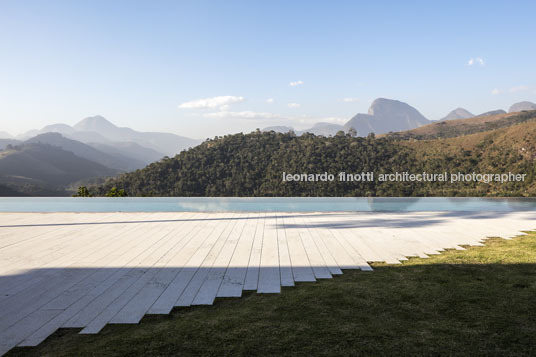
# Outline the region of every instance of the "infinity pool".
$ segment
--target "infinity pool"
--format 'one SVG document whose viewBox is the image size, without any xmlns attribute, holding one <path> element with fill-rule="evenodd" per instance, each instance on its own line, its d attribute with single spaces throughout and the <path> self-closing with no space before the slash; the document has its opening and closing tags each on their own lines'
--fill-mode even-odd
<svg viewBox="0 0 536 357">
<path fill-rule="evenodd" d="M 22 198 L 18 197 L 0 198 L 0 212 L 183 212 L 187 211 L 194 212 L 206 211 L 217 212 L 227 211 L 231 212 L 336 212 L 361 211 L 366 212 L 383 211 L 390 212 L 441 211 L 498 211 L 502 212 L 536 210 L 536 198 L 381 198 L 368 198 L 364 197 L 354 198 L 226 198 L 198 197 L 150 198 L 88 198 L 54 197 L 50 198 L 36 197 Z"/>
</svg>

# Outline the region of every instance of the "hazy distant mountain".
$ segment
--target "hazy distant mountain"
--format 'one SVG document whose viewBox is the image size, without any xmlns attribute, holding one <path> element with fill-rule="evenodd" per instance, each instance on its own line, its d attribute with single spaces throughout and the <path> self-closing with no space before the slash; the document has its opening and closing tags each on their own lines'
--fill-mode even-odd
<svg viewBox="0 0 536 357">
<path fill-rule="evenodd" d="M 280 133 L 287 133 L 292 130 L 296 135 L 300 135 L 304 133 L 311 133 L 317 135 L 321 135 L 326 136 L 335 135 L 339 131 L 345 128 L 341 125 L 324 122 L 319 122 L 312 127 L 308 129 L 300 130 L 295 130 L 294 128 L 287 126 L 277 126 L 267 127 L 261 130 L 264 131 L 272 131 Z"/>
<path fill-rule="evenodd" d="M 446 116 L 439 120 L 441 121 L 448 120 L 465 119 L 469 118 L 474 117 L 474 115 L 465 109 L 460 107 L 456 109 L 447 114 Z"/>
<path fill-rule="evenodd" d="M 88 144 L 93 143 L 112 144 L 115 142 L 108 139 L 100 134 L 96 132 L 86 131 L 76 131 L 70 134 L 64 134 L 64 136 L 68 137 L 68 138 L 82 142 Z"/>
<path fill-rule="evenodd" d="M 128 150 L 129 145 L 116 145 L 116 143 L 122 143 L 129 142 L 137 144 L 138 154 L 140 148 L 145 147 L 151 149 L 143 155 L 154 158 L 154 152 L 159 152 L 158 158 L 165 156 L 173 156 L 183 150 L 196 145 L 201 141 L 168 133 L 150 132 L 139 132 L 129 128 L 118 127 L 113 124 L 101 116 L 87 117 L 72 127 L 66 124 L 55 124 L 46 126 L 40 130 L 31 130 L 18 136 L 17 139 L 24 140 L 49 132 L 56 132 L 61 134 L 67 138 L 79 141 L 86 144 L 95 143 L 116 147 L 117 150 Z M 128 156 L 136 156 L 136 152 Z"/>
<path fill-rule="evenodd" d="M 116 135 L 121 136 L 123 132 L 134 132 L 134 130 L 127 128 L 120 128 L 116 126 L 102 116 L 96 115 L 98 116 L 88 117 L 82 120 L 72 127 L 77 131 L 91 131 L 99 133 L 107 133 L 101 135 L 105 136 L 111 136 Z"/>
<path fill-rule="evenodd" d="M 13 139 L 13 135 L 12 137 L 9 133 L 2 131 L 0 131 L 0 139 Z"/>
<path fill-rule="evenodd" d="M 499 109 L 500 110 L 495 110 L 486 112 L 478 115 L 475 117 L 481 117 L 495 115 L 506 114 L 506 111 Z"/>
<path fill-rule="evenodd" d="M 106 144 L 100 143 L 88 143 L 88 145 L 102 152 L 115 156 L 123 156 L 132 159 L 134 158 L 141 162 L 145 164 L 143 166 L 149 165 L 147 164 L 160 160 L 165 156 L 163 154 L 152 149 L 141 146 L 133 142 L 117 142 L 113 143 Z M 143 167 L 142 166 L 138 167 L 135 167 L 135 169 Z"/>
<path fill-rule="evenodd" d="M 313 127 L 302 131 L 303 134 L 303 132 L 307 132 L 312 133 L 316 135 L 331 136 L 329 135 L 334 136 L 338 131 L 345 130 L 343 125 L 340 125 L 331 123 L 323 122 L 318 122 L 320 123 L 316 123 Z"/>
<path fill-rule="evenodd" d="M 287 126 L 275 126 L 264 128 L 263 131 L 273 131 L 282 133 L 286 133 L 291 130 L 300 135 L 306 132 L 325 136 L 334 135 L 339 131 L 347 132 L 352 127 L 357 130 L 358 135 L 365 136 L 372 132 L 378 134 L 387 133 L 393 131 L 400 131 L 412 129 L 429 123 L 431 122 L 414 108 L 405 103 L 395 100 L 377 98 L 371 105 L 367 114 L 357 114 L 344 125 L 322 122 L 317 123 L 311 128 L 299 131 L 295 130 L 291 127 Z"/>
<path fill-rule="evenodd" d="M 0 164 L 0 196 L 30 195 L 35 196 L 51 196 L 66 195 L 66 187 L 81 180 L 86 182 L 99 177 L 113 176 L 123 171 L 131 171 L 142 168 L 153 162 L 162 158 L 163 154 L 132 142 L 105 144 L 86 144 L 65 137 L 61 134 L 56 132 L 48 132 L 29 139 L 24 142 L 12 139 L 0 139 Z M 13 146 L 7 149 L 8 144 Z"/>
<path fill-rule="evenodd" d="M 344 125 L 345 132 L 351 127 L 355 128 L 360 136 L 365 136 L 372 132 L 379 134 L 399 131 L 408 130 L 430 123 L 430 121 L 414 108 L 404 102 L 382 98 L 377 98 L 371 105 L 367 114 L 358 114 Z"/>
<path fill-rule="evenodd" d="M 17 135 L 16 138 L 18 140 L 24 141 L 25 140 L 40 134 L 43 133 L 39 130 L 33 129 L 21 134 Z"/>
<path fill-rule="evenodd" d="M 294 128 L 293 128 L 289 126 L 271 126 L 263 129 L 261 130 L 267 132 L 272 131 L 282 133 L 288 133 L 289 131 L 293 131 L 295 132 Z"/>
<path fill-rule="evenodd" d="M 530 110 L 536 110 L 536 104 L 528 101 L 522 101 L 524 102 L 519 102 L 514 104 L 509 108 L 509 112 L 519 112 L 525 110 L 529 111 Z"/>
<path fill-rule="evenodd" d="M 129 171 L 141 168 L 153 161 L 147 161 L 124 155 L 119 152 L 116 152 L 112 154 L 100 151 L 92 146 L 73 140 L 66 138 L 59 133 L 50 132 L 50 133 L 41 134 L 24 142 L 27 143 L 40 143 L 47 144 L 59 147 L 67 151 L 71 152 L 77 156 L 93 161 L 107 167 L 123 171 Z"/>
<path fill-rule="evenodd" d="M 27 185 L 62 190 L 67 185 L 80 180 L 97 177 L 110 176 L 118 174 L 118 170 L 112 169 L 97 163 L 75 155 L 71 152 L 67 151 L 55 146 L 39 143 L 28 143 L 15 146 L 13 149 L 0 151 L 0 182 L 4 185 L 16 185 L 22 188 Z"/>
<path fill-rule="evenodd" d="M 168 133 L 150 132 L 139 132 L 129 128 L 121 127 L 116 126 L 101 116 L 94 116 L 82 120 L 73 127 L 77 132 L 95 132 L 109 140 L 115 142 L 135 142 L 142 146 L 147 147 L 162 153 L 168 156 L 173 156 L 183 150 L 198 145 L 200 141 Z"/>
<path fill-rule="evenodd" d="M 40 134 L 43 133 L 53 132 L 60 133 L 64 135 L 69 135 L 75 132 L 75 128 L 74 130 L 70 125 L 59 123 L 61 124 L 56 124 L 48 125 L 44 127 L 40 130 L 39 131 Z"/>
<path fill-rule="evenodd" d="M 94 142 L 105 143 L 109 143 L 113 142 L 96 132 L 86 131 L 77 131 L 72 127 L 66 124 L 51 124 L 53 125 L 48 125 L 39 130 L 31 130 L 22 134 L 16 137 L 20 140 L 27 140 L 41 134 L 48 133 L 60 133 L 65 137 L 85 143 Z"/>
<path fill-rule="evenodd" d="M 123 171 L 134 171 L 160 159 L 167 155 L 173 156 L 182 150 L 198 144 L 198 141 L 172 134 L 164 133 L 138 132 L 129 128 L 120 128 L 100 116 L 85 118 L 73 127 L 60 123 L 46 126 L 40 130 L 31 130 L 19 136 L 15 139 L 3 134 L 6 138 L 0 138 L 0 195 L 44 195 L 55 196 L 68 194 L 66 187 L 99 178 L 115 175 Z M 13 146 L 7 150 L 8 144 Z"/>
</svg>

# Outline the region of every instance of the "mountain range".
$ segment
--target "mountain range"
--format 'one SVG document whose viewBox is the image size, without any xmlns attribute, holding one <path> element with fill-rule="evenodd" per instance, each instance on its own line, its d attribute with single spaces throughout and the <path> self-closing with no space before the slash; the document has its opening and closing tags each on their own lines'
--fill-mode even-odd
<svg viewBox="0 0 536 357">
<path fill-rule="evenodd" d="M 367 114 L 360 113 L 356 115 L 343 125 L 321 122 L 308 129 L 302 130 L 296 130 L 289 126 L 275 126 L 264 128 L 263 131 L 273 131 L 283 133 L 293 131 L 298 135 L 305 133 L 309 133 L 326 136 L 333 135 L 342 130 L 346 132 L 353 127 L 357 132 L 359 136 L 366 136 L 370 133 L 381 134 L 411 130 L 437 121 L 427 119 L 415 108 L 406 103 L 396 100 L 382 98 L 378 98 L 372 102 Z M 463 108 L 456 108 L 445 116 L 438 121 L 440 121 L 464 119 L 502 114 L 507 112 L 501 109 L 491 111 L 476 115 Z M 536 109 L 536 104 L 529 102 L 514 103 L 510 108 L 508 112 L 517 112 Z"/>
<path fill-rule="evenodd" d="M 78 141 L 66 138 L 62 134 L 55 132 L 50 132 L 38 135 L 25 141 L 25 144 L 37 143 L 46 144 L 60 148 L 66 151 L 70 152 L 79 157 L 96 162 L 107 167 L 122 171 L 132 171 L 145 166 L 149 163 L 156 161 L 162 157 L 156 151 L 150 159 L 146 160 L 127 155 L 124 151 L 117 150 L 113 152 L 114 147 L 98 149 L 91 145 L 88 145 Z M 95 145 L 99 148 L 99 143 Z M 146 149 L 145 152 L 151 149 Z"/>
<path fill-rule="evenodd" d="M 209 140 L 168 160 L 162 160 L 141 170 L 120 175 L 88 188 L 92 194 L 103 196 L 114 187 L 124 190 L 130 196 L 231 197 L 400 197 L 499 196 L 534 197 L 536 193 L 536 110 L 531 111 L 435 122 L 409 131 L 362 137 L 338 134 L 333 136 L 296 135 L 271 131 L 233 134 Z M 336 175 L 343 171 L 347 173 L 371 172 L 392 174 L 404 172 L 415 173 L 470 173 L 527 175 L 523 181 L 501 181 L 479 182 L 475 180 L 418 181 L 363 180 L 303 181 L 282 181 L 280 173 L 330 173 Z"/>
<path fill-rule="evenodd" d="M 167 156 L 173 156 L 182 150 L 195 146 L 201 142 L 172 134 L 153 132 L 139 132 L 129 128 L 119 128 L 101 116 L 93 116 L 85 119 L 73 126 L 62 124 L 51 124 L 39 130 L 33 130 L 14 138 L 7 133 L 0 132 L 0 196 L 11 195 L 36 195 L 45 196 L 65 195 L 78 185 L 102 182 L 105 178 L 140 169 Z M 416 109 L 404 102 L 379 97 L 371 105 L 367 114 L 357 114 L 343 125 L 321 122 L 306 130 L 295 132 L 298 136 L 306 132 L 327 137 L 336 135 L 340 131 L 347 132 L 352 128 L 356 129 L 358 136 L 366 136 L 370 133 L 380 134 L 388 134 L 396 139 L 427 139 L 446 138 L 500 128 L 522 123 L 535 117 L 536 104 L 529 102 L 520 102 L 511 106 L 508 114 L 503 110 L 490 111 L 476 116 L 462 107 L 455 109 L 441 120 L 432 121 L 426 118 Z M 264 129 L 264 131 L 287 132 L 294 130 L 291 126 L 279 126 Z"/>
<path fill-rule="evenodd" d="M 347 132 L 350 128 L 354 128 L 359 136 L 366 136 L 371 133 L 380 134 L 392 131 L 400 131 L 412 129 L 430 123 L 419 111 L 406 103 L 396 100 L 382 98 L 378 98 L 372 102 L 367 114 L 360 113 L 356 115 L 343 125 L 321 122 L 317 123 L 312 127 L 308 129 L 299 131 L 287 126 L 276 126 L 264 128 L 263 131 L 287 132 L 292 131 L 299 135 L 306 133 L 325 136 L 334 135 L 339 131 L 343 131 Z"/>
<path fill-rule="evenodd" d="M 119 128 L 101 116 L 87 118 L 72 126 L 65 124 L 51 124 L 39 130 L 32 130 L 15 138 L 7 133 L 0 133 L 0 195 L 18 193 L 24 195 L 64 195 L 67 187 L 81 180 L 91 181 L 101 177 L 113 176 L 119 173 L 137 170 L 166 156 L 173 156 L 183 150 L 197 145 L 199 141 L 168 133 L 148 132 L 139 132 L 129 128 Z"/>
<path fill-rule="evenodd" d="M 138 144 L 137 149 L 140 150 L 139 146 L 151 149 L 153 153 L 159 153 L 160 157 L 167 156 L 173 156 L 183 150 L 198 145 L 200 141 L 169 133 L 155 132 L 141 132 L 125 127 L 118 127 L 101 116 L 94 116 L 83 119 L 73 126 L 60 123 L 46 126 L 40 130 L 32 130 L 18 136 L 17 139 L 24 140 L 31 138 L 44 133 L 54 132 L 59 133 L 68 138 L 88 144 L 103 144 L 120 148 L 125 149 L 124 143 L 134 143 Z M 115 145 L 120 142 L 122 145 Z"/>
<path fill-rule="evenodd" d="M 465 119 L 476 117 L 484 117 L 494 115 L 506 114 L 506 111 L 502 110 L 503 109 L 489 111 L 478 115 L 475 115 L 463 108 L 458 108 L 452 111 L 443 118 L 438 121 L 452 120 Z M 513 112 L 515 111 L 511 111 L 509 112 Z"/>
</svg>

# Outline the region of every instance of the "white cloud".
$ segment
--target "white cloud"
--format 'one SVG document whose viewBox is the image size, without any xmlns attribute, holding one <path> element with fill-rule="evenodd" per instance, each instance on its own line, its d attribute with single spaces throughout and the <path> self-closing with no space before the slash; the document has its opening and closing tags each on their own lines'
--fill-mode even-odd
<svg viewBox="0 0 536 357">
<path fill-rule="evenodd" d="M 485 62 L 482 58 L 478 57 L 474 58 L 470 58 L 467 64 L 469 66 L 477 65 L 484 66 L 485 66 Z"/>
<path fill-rule="evenodd" d="M 216 96 L 218 97 L 207 98 L 190 101 L 180 104 L 178 108 L 185 109 L 207 109 L 213 108 L 224 107 L 234 103 L 244 102 L 246 98 L 239 96 Z"/>
<path fill-rule="evenodd" d="M 343 98 L 342 101 L 346 103 L 350 103 L 359 101 L 359 98 L 345 97 L 347 98 Z"/>
<path fill-rule="evenodd" d="M 289 103 L 288 106 L 290 108 L 299 108 L 301 105 L 298 103 Z"/>
<path fill-rule="evenodd" d="M 528 91 L 530 88 L 527 86 L 522 85 L 514 87 L 513 87 L 509 89 L 509 92 L 512 93 L 520 92 L 524 91 Z"/>
<path fill-rule="evenodd" d="M 501 92 L 498 88 L 494 88 L 491 92 L 491 94 L 496 95 L 500 94 Z"/>
<path fill-rule="evenodd" d="M 289 86 L 293 87 L 296 86 L 303 85 L 304 83 L 303 81 L 299 80 L 298 81 L 294 81 L 289 83 Z"/>
<path fill-rule="evenodd" d="M 269 119 L 280 118 L 282 117 L 274 113 L 264 112 L 242 111 L 239 112 L 221 111 L 220 112 L 206 113 L 203 117 L 209 118 L 226 119 L 230 118 L 251 119 Z"/>
<path fill-rule="evenodd" d="M 266 103 L 270 103 L 268 104 L 274 103 L 274 99 L 272 98 L 268 98 L 267 100 L 266 98 Z"/>
</svg>

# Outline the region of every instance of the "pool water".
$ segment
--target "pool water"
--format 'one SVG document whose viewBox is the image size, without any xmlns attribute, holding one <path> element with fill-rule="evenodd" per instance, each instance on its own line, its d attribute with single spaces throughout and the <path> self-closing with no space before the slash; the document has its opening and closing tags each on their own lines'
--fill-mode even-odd
<svg viewBox="0 0 536 357">
<path fill-rule="evenodd" d="M 499 212 L 520 211 L 531 211 L 536 210 L 536 198 L 445 198 L 439 197 L 417 198 L 369 198 L 365 197 L 351 198 L 278 198 L 192 197 L 138 198 L 86 198 L 58 197 L 5 197 L 0 199 L 0 212 L 197 212 L 201 211 L 214 212 L 345 212 L 354 211 L 373 212 L 377 211 L 394 212 L 441 211 L 494 211 Z"/>
</svg>

